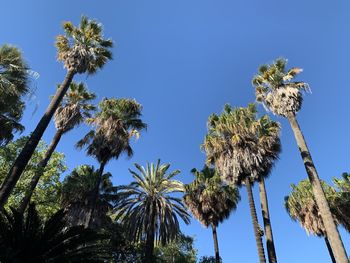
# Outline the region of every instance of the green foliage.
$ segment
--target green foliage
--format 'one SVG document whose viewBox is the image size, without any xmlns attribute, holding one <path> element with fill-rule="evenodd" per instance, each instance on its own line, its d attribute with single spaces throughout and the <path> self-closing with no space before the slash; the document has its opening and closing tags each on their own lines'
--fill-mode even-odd
<svg viewBox="0 0 350 263">
<path fill-rule="evenodd" d="M 105 230 L 111 234 L 111 241 L 113 252 L 113 262 L 124 263 L 142 263 L 142 256 L 144 248 L 144 244 L 141 242 L 136 243 L 129 237 L 127 229 L 118 223 L 115 222 L 109 226 L 109 228 Z"/>
<path fill-rule="evenodd" d="M 13 139 L 13 133 L 17 131 L 23 131 L 24 127 L 19 122 L 22 116 L 25 105 L 22 99 L 29 91 L 28 82 L 28 72 L 27 74 L 28 67 L 26 63 L 23 59 L 22 55 L 19 49 L 13 46 L 8 45 L 0 46 L 0 128 L 0 145 L 8 143 L 9 141 Z"/>
<path fill-rule="evenodd" d="M 40 215 L 46 218 L 56 212 L 60 207 L 59 199 L 61 187 L 60 176 L 66 169 L 64 162 L 64 155 L 58 152 L 54 152 L 47 166 L 45 167 L 44 172 L 35 190 L 31 200 L 37 204 L 37 208 Z M 38 168 L 37 165 L 44 155 L 47 149 L 47 145 L 41 140 L 24 172 L 10 196 L 6 207 L 17 207 L 22 199 L 27 188 L 34 174 L 38 172 Z M 4 146 L 0 147 L 0 181 L 2 182 L 6 176 L 13 162 L 25 144 L 29 137 L 22 137 Z"/>
<path fill-rule="evenodd" d="M 13 209 L 11 213 L 7 212 L 0 213 L 0 262 L 7 263 L 13 262 L 24 263 L 45 263 L 50 262 L 54 263 L 69 262 L 71 263 L 76 262 L 105 262 L 111 258 L 110 247 L 105 236 L 96 233 L 90 229 L 86 229 L 82 226 L 66 228 L 64 218 L 64 214 L 61 210 L 52 215 L 48 220 L 43 221 L 36 210 L 34 205 L 30 205 L 26 216 Z"/>
<path fill-rule="evenodd" d="M 215 257 L 211 256 L 204 256 L 200 258 L 199 263 L 216 263 L 216 261 Z M 220 257 L 220 262 L 222 262 L 221 258 Z"/>
<path fill-rule="evenodd" d="M 197 252 L 193 245 L 194 241 L 193 237 L 185 236 L 184 234 L 180 234 L 177 238 L 166 245 L 162 246 L 161 245 L 156 247 L 155 250 L 156 263 L 196 263 L 196 258 Z"/>
</svg>

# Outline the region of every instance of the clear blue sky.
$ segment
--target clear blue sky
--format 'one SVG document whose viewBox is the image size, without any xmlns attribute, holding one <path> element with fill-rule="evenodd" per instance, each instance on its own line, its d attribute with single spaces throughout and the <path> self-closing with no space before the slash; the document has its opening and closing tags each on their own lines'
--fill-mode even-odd
<svg viewBox="0 0 350 263">
<path fill-rule="evenodd" d="M 11 43 L 20 47 L 32 69 L 39 73 L 40 77 L 36 82 L 36 97 L 31 100 L 23 120 L 26 130 L 24 135 L 32 130 L 48 104 L 50 95 L 54 93 L 56 84 L 63 80 L 65 73 L 61 63 L 56 62 L 56 51 L 53 44 L 56 35 L 62 32 L 60 23 L 66 19 L 77 23 L 83 13 L 104 23 L 105 35 L 115 40 L 114 59 L 97 75 L 89 77 L 83 76 L 76 78 L 86 81 L 90 89 L 98 93 L 98 99 L 105 97 L 125 97 L 134 98 L 144 105 L 144 119 L 150 127 L 134 145 L 135 155 L 130 161 L 125 158 L 108 163 L 107 169 L 113 174 L 113 181 L 117 184 L 126 184 L 132 179 L 127 170 L 135 162 L 142 164 L 160 158 L 182 172 L 179 178 L 185 182 L 191 181 L 190 168 L 201 168 L 205 158 L 199 147 L 206 132 L 206 119 L 212 112 L 220 112 L 225 102 L 237 106 L 245 106 L 254 100 L 254 91 L 250 82 L 259 64 L 269 62 L 281 55 L 289 59 L 290 65 L 305 68 L 301 78 L 310 84 L 313 93 L 305 96 L 303 108 L 298 116 L 321 178 L 329 182 L 333 176 L 338 176 L 345 171 L 349 171 L 349 97 L 350 3 L 346 1 L 307 1 L 247 0 L 243 1 L 221 0 L 206 0 L 80 1 L 11 1 L 1 2 L 0 31 L 0 43 Z M 281 263 L 309 262 L 326 263 L 330 261 L 323 239 L 312 236 L 308 237 L 303 229 L 289 218 L 283 206 L 283 197 L 290 192 L 290 185 L 307 177 L 288 123 L 283 119 L 273 117 L 282 123 L 283 152 L 280 159 L 267 182 L 269 202 L 278 259 Z M 225 263 L 258 261 L 245 189 L 241 189 L 242 200 L 237 210 L 218 230 L 220 250 Z M 88 128 L 82 127 L 62 137 L 58 150 L 65 153 L 69 170 L 80 164 L 97 164 L 93 159 L 74 149 L 75 142 L 85 134 Z M 211 231 L 204 228 L 193 219 L 191 225 L 182 228 L 186 234 L 195 235 L 199 255 L 213 255 Z M 350 235 L 341 230 L 344 242 L 350 254 Z M 55 130 L 52 124 L 43 137 L 50 142 Z M 256 186 L 255 194 L 260 223 L 262 224 Z"/>
</svg>

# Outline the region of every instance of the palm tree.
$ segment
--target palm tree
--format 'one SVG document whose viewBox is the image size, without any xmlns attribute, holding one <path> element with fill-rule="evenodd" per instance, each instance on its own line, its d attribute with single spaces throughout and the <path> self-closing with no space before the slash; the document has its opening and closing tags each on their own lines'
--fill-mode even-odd
<svg viewBox="0 0 350 263">
<path fill-rule="evenodd" d="M 69 225 L 84 225 L 86 221 L 86 215 L 92 204 L 92 198 L 96 184 L 99 179 L 99 171 L 95 170 L 93 166 L 83 165 L 74 169 L 71 174 L 65 177 L 62 187 L 61 202 L 61 206 L 66 212 L 66 220 Z M 103 226 L 111 223 L 108 214 L 112 209 L 117 197 L 116 192 L 116 187 L 114 187 L 111 181 L 112 174 L 108 173 L 102 174 L 102 176 L 99 188 L 99 198 L 96 204 L 96 209 L 94 209 L 94 213 L 92 219 L 92 229 L 99 229 Z"/>
<path fill-rule="evenodd" d="M 28 205 L 32 195 L 40 179 L 44 172 L 45 167 L 50 159 L 52 154 L 55 150 L 63 134 L 64 134 L 76 127 L 81 123 L 87 118 L 91 117 L 91 111 L 95 110 L 95 106 L 94 106 L 89 102 L 96 98 L 95 94 L 90 92 L 86 89 L 85 84 L 81 82 L 79 83 L 72 82 L 70 85 L 70 90 L 68 91 L 63 99 L 63 101 L 56 111 L 54 116 L 56 129 L 56 133 L 53 138 L 51 143 L 45 154 L 43 159 L 39 162 L 38 167 L 38 171 L 33 177 L 18 210 L 21 213 L 23 213 Z"/>
<path fill-rule="evenodd" d="M 85 229 L 81 226 L 67 227 L 64 220 L 64 212 L 61 210 L 56 213 L 45 222 L 39 217 L 34 205 L 30 204 L 28 212 L 26 216 L 13 209 L 11 214 L 4 210 L 0 215 L 0 261 L 4 263 L 16 262 L 21 263 L 42 263 L 51 262 L 55 263 L 64 262 L 97 262 L 107 262 L 111 257 L 109 244 L 105 236 L 96 233 L 89 229 Z"/>
<path fill-rule="evenodd" d="M 303 180 L 297 185 L 291 185 L 292 191 L 289 196 L 285 196 L 285 206 L 287 211 L 292 219 L 299 222 L 304 229 L 310 234 L 324 237 L 328 250 L 333 262 L 336 262 L 331 248 L 329 242 L 326 230 L 313 194 L 311 185 L 309 180 Z M 322 181 L 323 190 L 330 205 L 334 220 L 338 224 L 344 224 L 345 228 L 350 232 L 349 222 L 343 221 L 344 217 L 349 218 L 350 214 L 347 206 L 339 206 L 337 198 L 338 194 L 334 188 Z"/>
<path fill-rule="evenodd" d="M 130 232 L 130 236 L 136 242 L 141 241 L 145 241 L 145 256 L 143 262 L 148 263 L 154 262 L 154 245 L 155 241 L 164 245 L 176 238 L 180 232 L 178 216 L 187 224 L 189 223 L 189 216 L 180 198 L 175 197 L 170 194 L 175 193 L 180 193 L 184 192 L 184 186 L 182 182 L 172 179 L 179 173 L 179 169 L 169 173 L 168 171 L 170 164 L 161 164 L 159 159 L 156 164 L 148 164 L 145 168 L 135 163 L 138 173 L 131 170 L 130 171 L 135 181 L 126 186 L 121 186 L 118 194 L 119 201 L 115 209 L 116 213 L 116 218 L 122 222 Z"/>
<path fill-rule="evenodd" d="M 302 103 L 302 91 L 306 91 L 310 88 L 307 83 L 300 81 L 291 81 L 303 70 L 299 68 L 294 68 L 286 70 L 287 59 L 280 58 L 276 60 L 273 64 L 261 66 L 257 75 L 254 77 L 252 82 L 256 89 L 256 95 L 257 101 L 261 102 L 267 109 L 271 110 L 274 114 L 282 116 L 287 118 L 293 130 L 309 179 L 311 183 L 317 206 L 319 207 L 320 211 L 330 243 L 338 263 L 349 263 L 344 246 L 334 221 L 324 193 L 321 184 L 319 177 L 312 159 L 311 155 L 296 118 L 296 114 L 300 110 Z"/>
<path fill-rule="evenodd" d="M 42 136 L 45 131 L 68 89 L 75 75 L 85 73 L 92 74 L 104 66 L 106 62 L 112 58 L 111 50 L 109 50 L 112 46 L 112 41 L 108 39 L 103 39 L 102 29 L 102 25 L 94 20 L 90 20 L 86 17 L 82 16 L 79 27 L 74 27 L 71 22 L 66 22 L 62 25 L 65 31 L 65 35 L 60 35 L 57 37 L 56 46 L 58 50 L 58 60 L 63 61 L 64 66 L 67 70 L 66 76 L 50 103 L 44 114 L 24 147 L 11 168 L 6 178 L 0 188 L 0 209 L 2 209 L 10 194 L 16 184 L 29 161 Z"/>
<path fill-rule="evenodd" d="M 200 171 L 194 169 L 191 171 L 195 177 L 195 180 L 189 184 L 185 186 L 186 191 L 183 199 L 185 204 L 196 218 L 206 227 L 211 226 L 213 234 L 214 246 L 216 263 L 221 263 L 219 252 L 219 249 L 217 237 L 217 228 L 219 224 L 229 217 L 230 213 L 237 208 L 237 204 L 240 199 L 239 193 L 237 188 L 234 188 L 222 182 L 220 176 L 215 169 L 206 166 Z"/>
<path fill-rule="evenodd" d="M 24 127 L 19 122 L 22 116 L 25 105 L 21 98 L 29 92 L 28 79 L 28 67 L 26 63 L 23 59 L 22 55 L 19 49 L 10 45 L 2 45 L 0 48 L 0 117 L 0 145 L 6 144 L 13 139 L 13 133 L 17 131 L 23 131 Z"/>
<path fill-rule="evenodd" d="M 111 159 L 118 159 L 121 154 L 126 153 L 130 158 L 133 153 L 130 143 L 130 139 L 133 137 L 138 137 L 140 131 L 146 128 L 148 126 L 139 118 L 141 117 L 142 105 L 133 100 L 127 99 L 104 99 L 99 104 L 100 111 L 99 111 L 91 118 L 87 120 L 90 124 L 94 125 L 94 129 L 87 133 L 77 144 L 77 148 L 83 148 L 85 145 L 87 154 L 96 158 L 100 165 L 99 172 L 99 176 L 100 180 L 105 166 Z M 101 182 L 97 181 L 94 192 L 91 208 L 87 216 L 85 226 L 89 227 L 91 223 L 94 207 L 94 203 L 96 203 L 99 197 L 98 189 Z"/>
<path fill-rule="evenodd" d="M 260 262 L 266 262 L 261 236 L 261 232 L 258 223 L 254 201 L 252 193 L 252 183 L 255 181 L 262 181 L 265 176 L 267 176 L 277 158 L 280 149 L 279 132 L 279 124 L 270 120 L 267 115 L 257 120 L 257 112 L 254 104 L 249 104 L 248 108 L 240 108 L 232 109 L 230 105 L 225 105 L 224 112 L 220 115 L 213 114 L 209 117 L 208 124 L 208 133 L 202 146 L 207 154 L 207 164 L 214 164 L 224 180 L 230 184 L 239 186 L 245 184 L 247 189 L 255 236 Z M 271 248 L 274 250 L 271 230 L 269 243 L 269 255 L 273 255 Z M 268 209 L 263 210 L 263 216 L 269 218 Z M 266 197 L 261 203 L 267 208 Z M 276 257 L 271 256 L 271 260 L 276 260 Z M 265 197 L 267 190 L 263 189 Z M 270 228 L 264 227 L 268 230 Z"/>
</svg>

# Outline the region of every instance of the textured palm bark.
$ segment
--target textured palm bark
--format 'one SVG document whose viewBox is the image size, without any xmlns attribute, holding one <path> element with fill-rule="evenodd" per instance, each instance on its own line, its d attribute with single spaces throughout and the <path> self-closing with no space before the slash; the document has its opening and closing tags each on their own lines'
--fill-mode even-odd
<svg viewBox="0 0 350 263">
<path fill-rule="evenodd" d="M 336 260 L 335 260 L 333 252 L 328 239 L 327 237 L 323 238 L 325 239 L 325 242 L 330 256 L 332 261 L 332 263 L 336 263 Z"/>
<path fill-rule="evenodd" d="M 254 232 L 258 251 L 259 261 L 261 263 L 266 263 L 266 261 L 264 249 L 261 236 L 259 232 L 259 228 L 256 210 L 255 208 L 255 204 L 253 196 L 251 183 L 248 177 L 245 181 L 245 183 L 247 190 L 249 203 Z"/>
<path fill-rule="evenodd" d="M 212 225 L 212 229 L 214 245 L 215 257 L 215 261 L 216 263 L 220 263 L 219 246 L 218 244 L 217 233 L 216 227 L 213 223 Z"/>
<path fill-rule="evenodd" d="M 19 207 L 18 212 L 22 214 L 24 213 L 30 201 L 34 191 L 41 177 L 44 173 L 44 170 L 48 163 L 60 140 L 63 133 L 62 130 L 58 130 L 55 134 L 55 135 L 45 154 L 43 159 L 41 160 L 37 166 L 38 170 L 33 177 L 30 183 L 29 187 L 25 193 L 25 195 L 21 202 Z"/>
<path fill-rule="evenodd" d="M 302 133 L 299 125 L 296 119 L 295 115 L 289 115 L 288 119 L 295 136 L 296 141 L 301 154 L 312 188 L 316 203 L 319 209 L 321 216 L 322 220 L 324 224 L 327 236 L 333 252 L 337 263 L 348 263 L 347 255 L 341 238 L 335 223 L 323 190 L 321 184 L 318 174 L 315 167 L 310 153 Z"/>
<path fill-rule="evenodd" d="M 46 111 L 37 125 L 35 129 L 32 133 L 26 144 L 15 161 L 0 188 L 0 210 L 2 210 L 8 198 L 19 179 L 28 163 L 36 148 L 42 136 L 50 122 L 56 110 L 60 104 L 70 85 L 72 81 L 75 74 L 73 71 L 68 71 L 66 76 L 63 82 L 60 87 L 51 101 Z"/>
<path fill-rule="evenodd" d="M 274 243 L 272 229 L 270 218 L 267 196 L 264 178 L 260 178 L 262 179 L 259 182 L 259 188 L 260 198 L 264 227 L 266 239 L 267 250 L 269 263 L 277 263 L 277 257 L 276 255 Z"/>
<path fill-rule="evenodd" d="M 105 164 L 103 161 L 100 165 L 97 183 L 96 184 L 95 189 L 93 189 L 92 198 L 89 203 L 89 209 L 87 213 L 85 224 L 85 228 L 92 228 L 93 219 L 93 215 L 95 211 L 96 207 L 97 204 L 99 199 L 99 195 L 100 191 L 99 191 L 102 179 L 103 172 L 104 170 Z"/>
</svg>

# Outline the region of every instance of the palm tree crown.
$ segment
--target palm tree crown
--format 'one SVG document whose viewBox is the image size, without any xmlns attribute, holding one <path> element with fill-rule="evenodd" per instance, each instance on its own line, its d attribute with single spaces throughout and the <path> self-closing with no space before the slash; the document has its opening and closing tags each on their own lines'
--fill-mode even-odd
<svg viewBox="0 0 350 263">
<path fill-rule="evenodd" d="M 318 207 L 317 207 L 309 180 L 303 180 L 297 185 L 291 184 L 292 191 L 289 196 L 285 196 L 285 206 L 288 213 L 293 220 L 298 221 L 307 232 L 318 236 L 326 236 L 326 233 Z M 327 200 L 330 201 L 334 199 L 336 194 L 335 190 L 324 182 L 322 182 L 323 189 L 326 195 Z"/>
<path fill-rule="evenodd" d="M 280 127 L 278 123 L 273 121 L 266 115 L 258 119 L 255 104 L 251 104 L 246 108 L 238 108 L 232 109 L 230 105 L 225 105 L 224 112 L 220 115 L 213 114 L 209 117 L 208 124 L 208 133 L 202 146 L 207 154 L 207 163 L 214 164 L 224 179 L 228 182 L 233 184 L 240 185 L 248 176 L 251 181 L 257 180 L 262 176 L 267 176 L 280 151 L 280 144 L 279 133 Z"/>
<path fill-rule="evenodd" d="M 175 197 L 170 194 L 184 191 L 184 186 L 182 182 L 172 179 L 179 173 L 178 169 L 172 172 L 168 172 L 170 164 L 161 164 L 159 159 L 156 164 L 147 164 L 146 168 L 135 163 L 138 173 L 130 170 L 135 181 L 129 185 L 120 187 L 119 194 L 119 202 L 116 208 L 117 219 L 121 220 L 129 230 L 133 240 L 138 241 L 146 240 L 146 259 L 148 254 L 149 258 L 147 260 L 153 256 L 154 241 L 160 242 L 163 245 L 176 238 L 180 231 L 178 216 L 187 224 L 189 223 L 189 216 L 180 198 Z"/>
<path fill-rule="evenodd" d="M 92 204 L 93 193 L 98 181 L 99 171 L 96 171 L 93 166 L 83 165 L 74 169 L 71 174 L 65 177 L 62 187 L 61 204 L 63 208 L 67 211 L 67 221 L 73 225 L 80 225 L 84 223 L 87 211 Z M 109 219 L 107 214 L 113 207 L 113 203 L 117 200 L 116 190 L 111 181 L 112 174 L 108 173 L 103 174 L 99 188 L 99 198 L 97 201 L 93 222 L 98 228 L 104 222 L 108 223 Z"/>
<path fill-rule="evenodd" d="M 186 190 L 186 194 L 184 196 L 184 202 L 196 218 L 206 227 L 213 225 L 217 227 L 219 223 L 228 218 L 232 210 L 236 209 L 238 201 L 241 199 L 237 188 L 234 188 L 222 182 L 219 174 L 213 169 L 206 166 L 200 171 L 195 169 L 191 170 L 195 177 L 195 180 L 189 184 L 185 186 Z"/>
<path fill-rule="evenodd" d="M 77 147 L 81 148 L 87 145 L 87 154 L 93 156 L 101 163 L 107 163 L 110 159 L 119 157 L 121 153 L 126 152 L 128 156 L 132 156 L 133 152 L 130 143 L 130 138 L 139 136 L 139 132 L 148 126 L 139 118 L 141 117 L 142 105 L 133 100 L 127 99 L 117 99 L 113 98 L 111 99 L 105 99 L 99 103 L 100 110 L 93 117 L 88 119 L 89 123 L 95 126 L 95 129 L 86 134 L 84 138 L 77 143 Z"/>
<path fill-rule="evenodd" d="M 89 20 L 86 16 L 82 16 L 79 27 L 75 27 L 71 22 L 64 22 L 63 27 L 66 35 L 58 35 L 56 41 L 56 46 L 58 50 L 58 60 L 63 61 L 65 68 L 69 71 L 76 73 L 86 73 L 93 74 L 99 69 L 103 67 L 106 62 L 112 58 L 112 54 L 109 49 L 113 46 L 112 40 L 103 38 L 102 31 L 102 25 L 94 20 Z"/>
<path fill-rule="evenodd" d="M 13 138 L 13 132 L 18 131 L 23 131 L 24 127 L 19 123 L 24 109 L 24 102 L 20 99 L 29 92 L 28 79 L 28 72 L 27 74 L 28 67 L 22 56 L 20 50 L 13 46 L 7 45 L 0 46 L 0 121 L 0 144 L 7 143 Z"/>
<path fill-rule="evenodd" d="M 292 191 L 289 195 L 285 197 L 285 206 L 288 213 L 293 220 L 298 221 L 301 225 L 308 233 L 319 236 L 327 236 L 325 228 L 318 208 L 314 198 L 310 181 L 307 179 L 299 182 L 298 185 L 291 184 Z M 326 182 L 322 181 L 322 186 L 333 215 L 334 220 L 337 225 L 342 224 L 350 233 L 350 225 L 347 219 L 350 218 L 350 210 L 348 209 L 348 205 L 344 205 L 341 201 L 341 193 L 337 192 L 333 187 L 329 186 Z"/>
<path fill-rule="evenodd" d="M 79 27 L 75 27 L 71 22 L 67 22 L 63 23 L 63 28 L 65 32 L 65 35 L 58 35 L 56 41 L 56 46 L 58 50 L 58 60 L 63 61 L 65 67 L 68 71 L 72 71 L 76 73 L 83 73 L 87 72 L 91 74 L 95 73 L 98 69 L 102 68 L 107 61 L 112 58 L 112 54 L 109 49 L 113 46 L 112 40 L 103 38 L 102 31 L 102 25 L 94 20 L 89 20 L 86 16 L 82 16 L 81 18 Z"/>
<path fill-rule="evenodd" d="M 56 111 L 54 116 L 56 129 L 60 130 L 64 133 L 72 129 L 77 125 L 78 125 L 86 119 L 91 117 L 91 112 L 95 110 L 95 106 L 89 103 L 96 98 L 95 94 L 88 91 L 84 83 L 80 82 L 80 83 L 71 82 L 69 91 L 65 95 L 61 104 Z"/>
<path fill-rule="evenodd" d="M 256 99 L 269 109 L 275 114 L 286 117 L 290 114 L 294 115 L 300 110 L 302 102 L 302 95 L 301 91 L 308 91 L 309 87 L 307 83 L 303 82 L 291 81 L 303 70 L 299 68 L 293 68 L 286 70 L 287 59 L 281 58 L 276 60 L 273 64 L 260 66 L 258 74 L 254 77 L 252 82 L 256 89 Z"/>
</svg>

